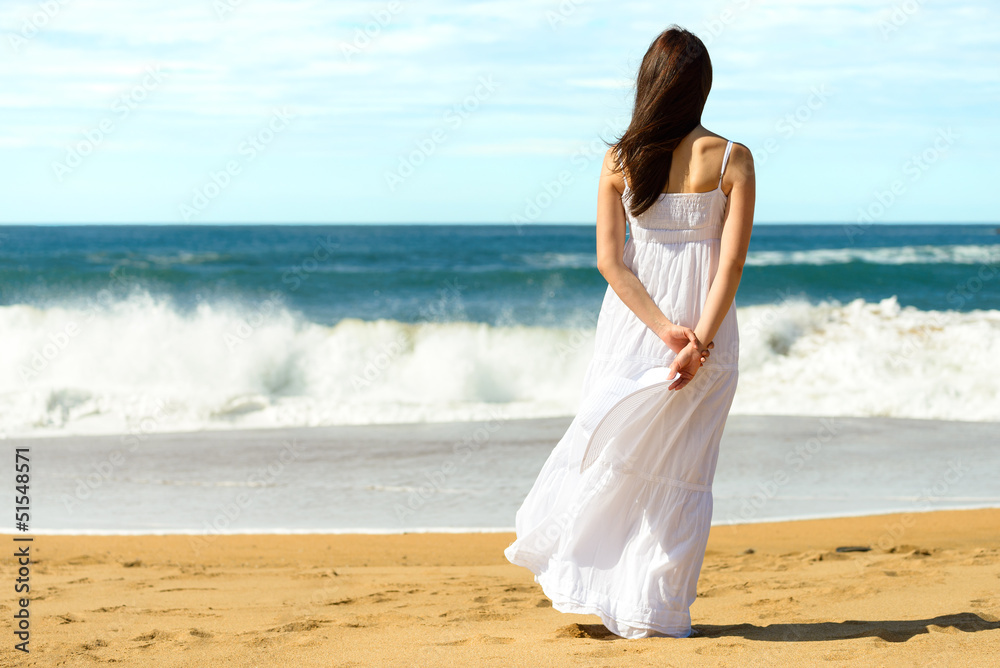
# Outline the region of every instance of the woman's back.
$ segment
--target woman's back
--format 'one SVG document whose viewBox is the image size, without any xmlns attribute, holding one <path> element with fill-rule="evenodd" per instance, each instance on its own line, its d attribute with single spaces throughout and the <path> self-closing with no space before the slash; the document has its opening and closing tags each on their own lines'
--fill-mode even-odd
<svg viewBox="0 0 1000 668">
<path fill-rule="evenodd" d="M 675 184 L 694 186 L 695 190 L 663 191 L 650 206 L 639 214 L 633 214 L 631 204 L 634 194 L 630 188 L 625 166 L 621 164 L 623 187 L 621 199 L 629 229 L 631 242 L 670 244 L 694 242 L 720 241 L 728 196 L 724 184 L 726 168 L 734 143 L 705 131 L 698 137 L 695 131 L 683 139 L 671 160 L 671 176 Z M 719 249 L 717 244 L 711 249 L 712 265 L 717 261 Z M 626 260 L 629 268 L 636 272 L 637 267 Z M 625 252 L 627 257 L 630 249 L 626 245 Z"/>
<path fill-rule="evenodd" d="M 682 140 L 672 155 L 669 179 L 663 190 L 664 194 L 690 194 L 713 191 L 718 184 L 718 177 L 721 172 L 728 143 L 726 139 L 707 131 L 701 132 L 693 132 Z M 723 179 L 723 191 L 728 193 L 730 186 Z M 624 181 L 629 181 L 626 174 Z"/>
<path fill-rule="evenodd" d="M 705 134 L 697 136 L 693 133 L 684 139 L 673 153 L 669 180 L 664 193 L 690 193 L 710 191 L 717 187 L 719 174 L 723 173 L 722 166 L 726 158 L 727 139 L 714 134 Z M 728 192 L 729 188 L 725 187 L 723 178 L 723 191 Z"/>
<path fill-rule="evenodd" d="M 626 176 L 622 200 L 630 230 L 629 238 L 624 247 L 622 262 L 639 280 L 654 303 L 670 321 L 692 328 L 698 323 L 718 266 L 724 215 L 728 198 L 723 188 L 725 169 L 734 143 L 709 133 L 694 139 L 685 137 L 670 172 L 682 183 L 686 175 L 692 175 L 687 181 L 700 189 L 689 192 L 664 192 L 654 204 L 637 216 L 632 215 L 628 205 L 631 194 Z M 669 359 L 669 351 L 657 334 L 644 325 L 609 285 L 606 293 L 596 339 L 597 349 L 610 351 L 617 360 L 632 358 L 638 364 L 646 364 L 651 359 Z M 714 340 L 715 347 L 709 365 L 733 368 L 737 366 L 739 343 L 735 307 L 731 306 Z"/>
</svg>

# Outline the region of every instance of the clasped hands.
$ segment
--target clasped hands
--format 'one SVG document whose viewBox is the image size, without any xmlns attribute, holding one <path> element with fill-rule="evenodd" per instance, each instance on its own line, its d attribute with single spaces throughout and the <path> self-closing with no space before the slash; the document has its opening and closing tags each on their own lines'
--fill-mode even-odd
<svg viewBox="0 0 1000 668">
<path fill-rule="evenodd" d="M 687 327 L 672 324 L 665 328 L 660 338 L 676 355 L 668 370 L 668 377 L 672 378 L 679 373 L 680 377 L 669 386 L 668 390 L 679 390 L 688 384 L 710 355 L 710 349 L 714 346 L 714 342 L 709 342 L 707 346 L 703 346 L 694 331 Z"/>
</svg>

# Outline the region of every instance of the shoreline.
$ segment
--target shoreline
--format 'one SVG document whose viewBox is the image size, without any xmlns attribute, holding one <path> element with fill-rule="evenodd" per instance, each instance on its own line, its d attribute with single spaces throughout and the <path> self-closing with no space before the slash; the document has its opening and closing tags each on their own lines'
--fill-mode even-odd
<svg viewBox="0 0 1000 668">
<path fill-rule="evenodd" d="M 180 530 L 172 531 L 103 531 L 69 530 L 17 532 L 6 529 L 0 530 L 0 536 L 114 537 L 175 536 L 316 536 L 390 536 L 444 534 L 515 534 L 515 527 L 428 527 L 407 529 L 365 529 L 322 530 L 304 529 L 300 530 L 284 529 L 261 530 L 253 529 L 225 532 L 200 532 Z M 898 510 L 796 517 L 752 519 L 740 522 L 712 523 L 712 527 L 727 527 L 766 524 L 783 524 L 818 521 L 930 514 L 944 512 L 957 512 L 987 510 L 1000 510 L 1000 504 L 959 507 Z"/>
<path fill-rule="evenodd" d="M 221 535 L 202 540 L 197 536 L 38 536 L 32 544 L 31 654 L 15 659 L 10 651 L 0 656 L 0 667 L 113 662 L 126 666 L 259 665 L 346 666 L 550 665 L 559 668 L 595 663 L 606 666 L 665 665 L 877 665 L 982 666 L 984 657 L 1000 653 L 1000 533 L 1000 508 L 765 523 L 712 527 L 692 615 L 697 638 L 624 640 L 609 634 L 596 616 L 555 612 L 530 572 L 507 562 L 502 550 L 514 539 L 512 533 Z M 0 572 L 10 582 L 16 567 L 9 558 L 0 562 Z M 842 546 L 867 546 L 868 552 L 837 552 Z"/>
<path fill-rule="evenodd" d="M 35 435 L 9 434 L 0 440 L 10 443 L 24 443 L 55 442 L 85 439 L 147 439 L 151 437 L 168 438 L 182 438 L 200 435 L 205 436 L 256 434 L 265 435 L 272 434 L 280 438 L 290 432 L 307 434 L 339 430 L 397 428 L 402 429 L 470 425 L 481 425 L 492 420 L 519 424 L 564 422 L 567 426 L 576 414 L 509 417 L 492 413 L 477 419 L 359 423 L 309 425 L 200 427 L 189 429 L 154 431 L 117 432 L 41 433 Z M 914 423 L 956 425 L 991 425 L 1000 427 L 1000 420 L 965 420 L 939 418 L 852 415 L 760 413 L 744 413 L 732 411 L 728 417 L 735 420 L 756 419 L 795 420 L 860 421 L 869 420 L 883 422 Z"/>
</svg>

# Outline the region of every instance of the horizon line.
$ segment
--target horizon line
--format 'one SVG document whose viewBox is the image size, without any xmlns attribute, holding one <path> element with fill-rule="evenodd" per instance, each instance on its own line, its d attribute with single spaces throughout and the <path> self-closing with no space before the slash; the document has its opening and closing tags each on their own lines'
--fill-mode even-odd
<svg viewBox="0 0 1000 668">
<path fill-rule="evenodd" d="M 188 223 L 182 222 L 106 222 L 0 222 L 0 227 L 58 227 L 93 226 L 205 227 L 244 226 L 500 226 L 521 228 L 553 226 L 572 227 L 595 226 L 596 222 L 564 222 L 524 223 L 502 222 L 407 221 L 331 222 L 303 221 L 237 221 Z M 996 221 L 880 221 L 871 223 L 854 221 L 755 221 L 753 225 L 776 226 L 788 225 L 809 226 L 840 226 L 853 225 L 866 227 L 912 225 L 961 225 L 1000 226 L 1000 220 Z"/>
</svg>

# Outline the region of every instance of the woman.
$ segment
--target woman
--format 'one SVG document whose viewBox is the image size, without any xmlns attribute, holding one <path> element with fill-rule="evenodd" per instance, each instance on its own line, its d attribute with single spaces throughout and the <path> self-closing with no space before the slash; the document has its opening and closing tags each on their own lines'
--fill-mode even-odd
<svg viewBox="0 0 1000 668">
<path fill-rule="evenodd" d="M 736 387 L 739 344 L 734 301 L 750 239 L 755 195 L 754 167 L 750 151 L 703 128 L 701 118 L 713 75 L 706 46 L 694 34 L 674 26 L 658 36 L 645 54 L 638 74 L 634 112 L 628 129 L 606 154 L 599 185 L 597 221 L 597 267 L 609 284 L 598 320 L 594 355 L 585 377 L 581 409 L 553 451 L 515 517 L 517 538 L 504 552 L 510 562 L 529 568 L 557 611 L 598 615 L 613 634 L 628 638 L 656 636 L 686 637 L 692 634 L 689 608 L 694 600 L 712 515 L 712 486 L 720 441 Z"/>
</svg>

